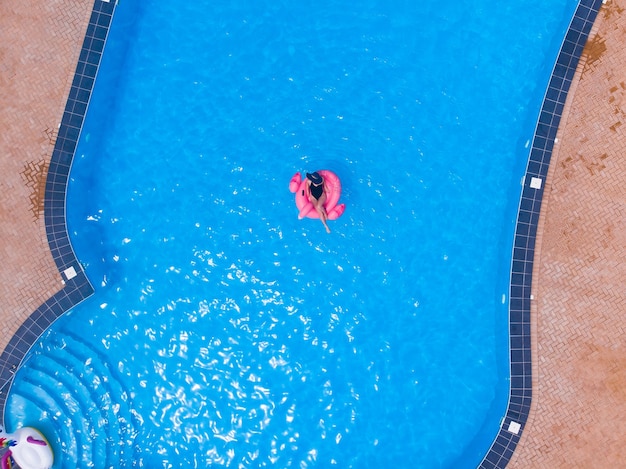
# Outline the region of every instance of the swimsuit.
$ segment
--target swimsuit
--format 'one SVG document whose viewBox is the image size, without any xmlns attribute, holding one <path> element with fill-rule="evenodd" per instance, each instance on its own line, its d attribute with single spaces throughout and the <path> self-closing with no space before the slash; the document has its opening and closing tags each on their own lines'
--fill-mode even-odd
<svg viewBox="0 0 626 469">
<path fill-rule="evenodd" d="M 322 195 L 324 191 L 323 182 L 321 182 L 321 183 L 317 185 L 311 184 L 310 187 L 310 191 L 312 196 L 317 200 L 319 200 Z"/>
</svg>

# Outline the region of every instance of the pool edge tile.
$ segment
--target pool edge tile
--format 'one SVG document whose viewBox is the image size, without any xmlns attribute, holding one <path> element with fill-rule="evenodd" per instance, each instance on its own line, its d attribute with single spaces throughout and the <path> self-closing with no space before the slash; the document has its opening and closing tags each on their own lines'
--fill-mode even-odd
<svg viewBox="0 0 626 469">
<path fill-rule="evenodd" d="M 532 397 L 532 375 L 530 322 L 516 320 L 522 317 L 530 318 L 532 271 L 534 260 L 534 249 L 544 189 L 543 184 L 538 189 L 530 184 L 537 184 L 536 178 L 545 181 L 552 152 L 566 97 L 591 30 L 602 4 L 602 0 L 580 0 L 563 39 L 546 91 L 538 117 L 535 132 L 529 154 L 523 188 L 521 193 L 515 232 L 510 276 L 509 317 L 509 351 L 510 381 L 509 400 L 497 435 L 478 469 L 503 469 L 508 465 L 519 442 L 530 413 Z M 523 263 L 524 273 L 517 270 Z"/>
<path fill-rule="evenodd" d="M 44 196 L 44 218 L 48 244 L 54 261 L 66 286 L 41 305 L 23 322 L 0 355 L 0 422 L 4 423 L 6 398 L 15 373 L 30 348 L 53 322 L 70 309 L 91 295 L 95 291 L 71 247 L 65 216 L 65 200 L 69 170 L 79 138 L 108 34 L 117 2 L 95 0 L 80 52 L 73 79 L 50 161 Z M 64 273 L 71 266 L 77 275 L 69 279 Z"/>
</svg>

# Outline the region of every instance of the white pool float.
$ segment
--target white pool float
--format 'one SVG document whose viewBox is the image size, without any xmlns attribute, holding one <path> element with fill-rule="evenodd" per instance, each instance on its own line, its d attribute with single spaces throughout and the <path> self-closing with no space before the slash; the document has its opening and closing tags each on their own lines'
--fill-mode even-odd
<svg viewBox="0 0 626 469">
<path fill-rule="evenodd" d="M 24 427 L 19 429 L 13 434 L 5 433 L 3 429 L 0 429 L 0 469 L 11 469 L 13 460 L 21 469 L 50 469 L 53 464 L 53 453 L 49 444 L 43 435 L 37 430 L 31 427 Z"/>
</svg>

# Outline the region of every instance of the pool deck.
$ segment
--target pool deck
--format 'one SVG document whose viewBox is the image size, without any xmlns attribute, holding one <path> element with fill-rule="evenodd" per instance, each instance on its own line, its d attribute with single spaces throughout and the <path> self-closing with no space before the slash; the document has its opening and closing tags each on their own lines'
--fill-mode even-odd
<svg viewBox="0 0 626 469">
<path fill-rule="evenodd" d="M 0 342 L 0 350 L 4 350 L 19 326 L 43 303 L 64 287 L 63 279 L 52 257 L 44 225 L 44 195 L 47 171 L 83 41 L 94 2 L 87 0 L 62 1 L 58 0 L 9 0 L 0 2 L 0 159 L 1 184 L 0 199 L 0 242 L 2 249 L 0 310 L 2 319 Z"/>
<path fill-rule="evenodd" d="M 603 467 L 624 467 L 626 432 L 626 341 L 621 340 L 626 329 L 626 249 L 626 155 L 626 97 L 626 0 L 609 0 L 600 12 L 568 96 L 545 185 L 535 252 L 532 294 L 533 397 L 530 415 L 508 467 L 518 468 Z M 47 171 L 93 5 L 92 0 L 6 0 L 0 3 L 0 86 L 2 102 L 0 109 L 0 170 L 2 174 L 0 241 L 3 253 L 0 274 L 3 288 L 0 298 L 2 328 L 1 351 L 20 326 L 33 311 L 64 287 L 63 279 L 53 259 L 44 226 L 43 191 Z"/>
<path fill-rule="evenodd" d="M 537 237 L 532 289 L 534 300 L 531 304 L 531 323 L 533 327 L 533 398 L 529 418 L 517 449 L 508 466 L 512 468 L 626 468 L 626 342 L 623 337 L 626 330 L 626 124 L 626 86 L 626 0 L 611 0 L 602 7 L 596 20 L 567 100 L 549 170 Z"/>
</svg>

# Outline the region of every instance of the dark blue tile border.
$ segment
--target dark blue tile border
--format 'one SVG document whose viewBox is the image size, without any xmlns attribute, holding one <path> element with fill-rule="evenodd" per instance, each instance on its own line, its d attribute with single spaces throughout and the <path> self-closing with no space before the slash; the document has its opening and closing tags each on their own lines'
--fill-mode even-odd
<svg viewBox="0 0 626 469">
<path fill-rule="evenodd" d="M 557 58 L 537 123 L 518 212 L 512 260 L 509 306 L 510 360 L 510 393 L 508 407 L 498 434 L 480 465 L 480 469 L 504 468 L 511 459 L 528 418 L 532 396 L 530 300 L 535 239 L 544 186 L 554 143 L 567 95 L 585 44 L 603 0 L 581 0 L 573 17 Z M 93 289 L 71 247 L 65 219 L 65 198 L 69 173 L 115 8 L 115 2 L 96 0 L 94 5 L 50 164 L 45 195 L 45 222 L 48 240 L 53 257 L 65 281 L 65 287 L 42 305 L 23 323 L 0 356 L 0 422 L 4 422 L 4 409 L 7 390 L 15 371 L 34 342 L 59 316 L 92 294 Z M 541 179 L 541 187 L 535 189 L 531 184 L 534 178 Z M 69 279 L 65 273 L 71 267 L 77 275 Z M 520 427 L 517 432 L 509 431 L 511 423 Z"/>
<path fill-rule="evenodd" d="M 4 423 L 4 409 L 6 401 L 8 386 L 11 382 L 15 371 L 31 346 L 48 327 L 62 314 L 91 295 L 94 291 L 72 249 L 69 239 L 65 218 L 65 200 L 69 171 L 84 119 L 115 7 L 116 0 L 109 1 L 95 0 L 67 102 L 50 162 L 46 185 L 44 215 L 48 241 L 52 255 L 65 283 L 64 288 L 43 304 L 29 316 L 14 335 L 0 357 L 0 422 Z M 73 268 L 74 273 L 66 270 Z"/>
<path fill-rule="evenodd" d="M 544 187 L 555 139 L 569 89 L 585 44 L 603 0 L 581 0 L 568 29 L 556 61 L 538 120 L 528 162 L 518 213 L 512 258 L 509 303 L 510 365 L 510 391 L 508 407 L 495 440 L 479 467 L 481 469 L 503 469 L 508 464 L 519 441 L 529 415 L 532 394 L 530 301 L 535 241 Z"/>
</svg>

